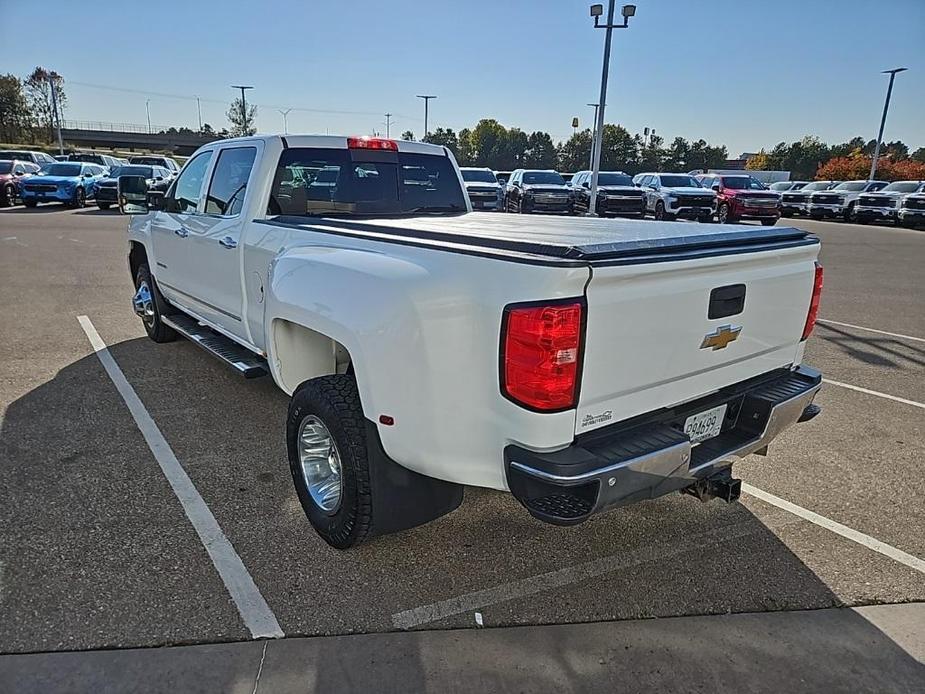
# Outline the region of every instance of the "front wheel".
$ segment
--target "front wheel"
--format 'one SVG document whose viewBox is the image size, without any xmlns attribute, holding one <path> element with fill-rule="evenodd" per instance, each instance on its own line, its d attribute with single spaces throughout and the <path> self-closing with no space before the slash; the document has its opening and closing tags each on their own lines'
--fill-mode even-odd
<svg viewBox="0 0 925 694">
<path fill-rule="evenodd" d="M 69 204 L 71 207 L 78 208 L 82 208 L 86 206 L 86 194 L 83 188 L 78 187 L 72 199 Z"/>
<path fill-rule="evenodd" d="M 287 423 L 287 444 L 290 469 L 298 497 L 309 522 L 326 543 L 338 549 L 347 549 L 365 541 L 372 526 L 372 498 L 364 418 L 355 379 L 350 374 L 324 376 L 307 381 L 297 388 L 290 402 Z"/>
<path fill-rule="evenodd" d="M 133 307 L 137 315 L 142 319 L 145 330 L 150 339 L 158 343 L 165 343 L 177 339 L 177 332 L 162 322 L 161 316 L 168 312 L 169 306 L 161 294 L 147 264 L 142 264 L 137 270 L 135 284 L 136 292 L 133 298 Z"/>
<path fill-rule="evenodd" d="M 98 202 L 97 205 L 100 210 L 106 210 L 110 209 L 111 203 L 107 202 Z"/>
<path fill-rule="evenodd" d="M 37 201 L 30 199 L 26 199 L 22 201 L 26 208 L 36 208 L 37 206 Z"/>
<path fill-rule="evenodd" d="M 697 218 L 698 223 L 712 223 L 713 219 L 712 215 L 702 215 Z"/>
<path fill-rule="evenodd" d="M 761 219 L 761 224 L 764 226 L 772 226 L 776 225 L 778 219 L 774 218 L 770 218 L 772 219 Z"/>
<path fill-rule="evenodd" d="M 675 217 L 666 211 L 664 204 L 662 201 L 658 201 L 655 206 L 654 219 L 661 221 L 672 221 Z"/>
<path fill-rule="evenodd" d="M 721 224 L 733 223 L 735 221 L 733 217 L 730 213 L 729 206 L 727 203 L 723 203 L 719 206 L 717 214 L 718 222 Z"/>
<path fill-rule="evenodd" d="M 3 194 L 0 198 L 0 207 L 5 207 L 15 205 L 16 193 L 15 189 L 12 185 L 4 186 Z"/>
</svg>

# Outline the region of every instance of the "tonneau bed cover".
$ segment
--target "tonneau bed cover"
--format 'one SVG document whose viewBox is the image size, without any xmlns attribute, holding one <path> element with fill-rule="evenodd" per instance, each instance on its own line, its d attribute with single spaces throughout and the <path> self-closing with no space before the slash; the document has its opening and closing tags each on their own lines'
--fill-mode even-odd
<svg viewBox="0 0 925 694">
<path fill-rule="evenodd" d="M 818 239 L 807 232 L 793 227 L 750 227 L 731 225 L 569 217 L 516 216 L 495 213 L 474 212 L 455 216 L 435 216 L 365 219 L 278 216 L 267 223 L 307 227 L 318 231 L 469 252 L 482 250 L 486 254 L 570 262 L 639 263 L 737 253 L 818 243 Z"/>
</svg>

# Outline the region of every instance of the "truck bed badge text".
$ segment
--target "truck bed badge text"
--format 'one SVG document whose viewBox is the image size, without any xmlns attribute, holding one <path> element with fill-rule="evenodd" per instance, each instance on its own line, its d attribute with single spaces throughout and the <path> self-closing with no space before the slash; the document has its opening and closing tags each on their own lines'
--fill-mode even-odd
<svg viewBox="0 0 925 694">
<path fill-rule="evenodd" d="M 583 417 L 581 425 L 583 429 L 593 425 L 602 423 L 611 420 L 613 416 L 613 412 L 609 410 L 597 415 L 587 414 Z"/>
</svg>

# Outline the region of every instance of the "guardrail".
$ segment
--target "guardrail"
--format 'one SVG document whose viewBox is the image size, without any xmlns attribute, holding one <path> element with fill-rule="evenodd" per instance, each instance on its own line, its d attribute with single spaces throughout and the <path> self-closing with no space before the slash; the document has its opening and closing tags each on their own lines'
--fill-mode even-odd
<svg viewBox="0 0 925 694">
<path fill-rule="evenodd" d="M 61 125 L 62 129 L 83 130 L 145 134 L 157 134 L 163 132 L 167 132 L 171 127 L 176 128 L 176 126 L 154 125 L 149 126 L 137 124 L 71 120 L 62 120 Z M 188 134 L 199 134 L 194 131 Z"/>
</svg>

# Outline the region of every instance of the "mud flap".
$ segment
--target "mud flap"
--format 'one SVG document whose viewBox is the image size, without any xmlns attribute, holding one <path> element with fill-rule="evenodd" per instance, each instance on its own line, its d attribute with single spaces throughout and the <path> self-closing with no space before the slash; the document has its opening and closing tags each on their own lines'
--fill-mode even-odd
<svg viewBox="0 0 925 694">
<path fill-rule="evenodd" d="M 366 419 L 366 435 L 372 503 L 372 521 L 369 536 L 383 535 L 409 529 L 432 521 L 453 511 L 461 506 L 465 486 L 425 476 L 405 468 L 388 457 L 381 443 L 376 424 Z"/>
</svg>

